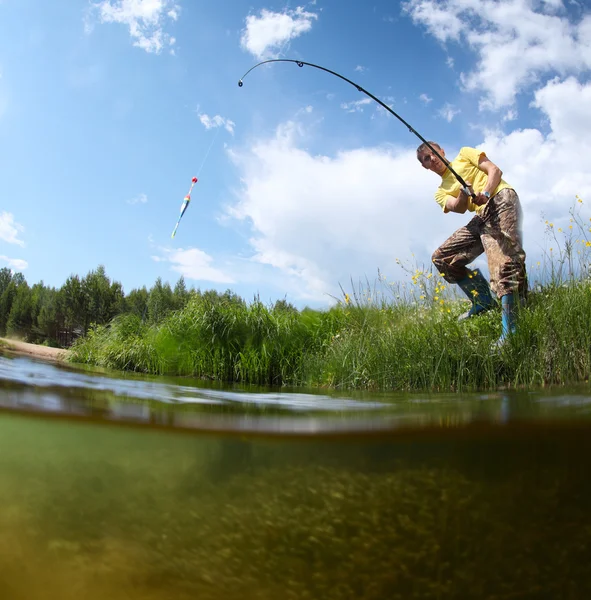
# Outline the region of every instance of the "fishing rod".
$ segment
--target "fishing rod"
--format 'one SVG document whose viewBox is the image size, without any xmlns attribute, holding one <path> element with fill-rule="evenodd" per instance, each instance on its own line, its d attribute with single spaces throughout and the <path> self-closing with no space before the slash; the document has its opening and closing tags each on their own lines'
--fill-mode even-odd
<svg viewBox="0 0 591 600">
<path fill-rule="evenodd" d="M 456 178 L 462 187 L 463 191 L 472 198 L 476 198 L 475 194 L 469 187 L 461 176 L 453 169 L 448 161 L 422 136 L 406 121 L 381 100 L 356 83 L 334 71 L 312 63 L 291 59 L 269 59 L 256 64 L 248 70 L 238 82 L 238 86 L 242 88 L 244 78 L 254 69 L 266 63 L 283 62 L 295 63 L 299 67 L 306 65 L 323 71 L 333 75 L 345 81 L 356 88 L 359 92 L 363 93 L 376 102 L 395 117 L 407 127 L 409 131 L 418 137 L 447 167 Z"/>
</svg>

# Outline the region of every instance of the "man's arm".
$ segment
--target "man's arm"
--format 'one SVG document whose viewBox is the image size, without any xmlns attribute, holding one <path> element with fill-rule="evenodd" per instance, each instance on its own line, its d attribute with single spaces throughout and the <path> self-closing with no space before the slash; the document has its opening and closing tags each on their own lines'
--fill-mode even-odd
<svg viewBox="0 0 591 600">
<path fill-rule="evenodd" d="M 488 175 L 487 183 L 483 191 L 486 191 L 492 194 L 501 181 L 503 173 L 499 167 L 489 160 L 487 156 L 483 153 L 480 158 L 478 167 Z"/>
<path fill-rule="evenodd" d="M 462 189 L 459 193 L 458 197 L 456 197 L 449 195 L 446 198 L 445 208 L 444 212 L 453 212 L 463 214 L 468 210 L 469 197 Z M 472 192 L 471 184 L 470 182 L 466 182 L 469 188 Z"/>
<path fill-rule="evenodd" d="M 491 195 L 500 183 L 502 178 L 502 170 L 488 158 L 485 153 L 482 153 L 479 159 L 478 168 L 487 174 L 487 182 L 485 187 L 476 197 L 472 199 L 473 203 L 479 206 L 486 204 L 488 198 L 483 192 L 487 192 Z M 465 213 L 468 207 L 469 197 L 461 190 L 457 198 L 451 196 L 447 196 L 445 207 L 445 212 L 454 212 L 462 214 Z M 467 182 L 468 187 L 471 189 L 471 183 Z"/>
<path fill-rule="evenodd" d="M 486 153 L 482 153 L 479 159 L 478 168 L 487 174 L 487 183 L 484 189 L 479 194 L 476 199 L 473 200 L 474 204 L 481 205 L 486 204 L 488 197 L 483 193 L 486 192 L 491 196 L 501 181 L 503 173 L 499 167 L 487 158 Z"/>
</svg>

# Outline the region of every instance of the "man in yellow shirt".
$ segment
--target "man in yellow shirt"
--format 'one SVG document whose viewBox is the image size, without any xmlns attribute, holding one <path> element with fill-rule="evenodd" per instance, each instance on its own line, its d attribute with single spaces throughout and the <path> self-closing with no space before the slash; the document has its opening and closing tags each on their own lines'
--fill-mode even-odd
<svg viewBox="0 0 591 600">
<path fill-rule="evenodd" d="M 467 211 L 476 213 L 469 223 L 456 231 L 433 253 L 432 260 L 438 270 L 449 283 L 457 283 L 472 302 L 472 308 L 460 318 L 469 318 L 494 307 L 496 303 L 492 295 L 488 284 L 479 269 L 467 269 L 468 265 L 484 252 L 487 258 L 490 275 L 490 286 L 502 303 L 502 334 L 498 344 L 503 343 L 507 336 L 515 330 L 515 305 L 519 295 L 525 296 L 527 285 L 525 258 L 521 232 L 522 210 L 517 192 L 502 178 L 502 171 L 486 155 L 484 151 L 464 146 L 454 160 L 448 163 L 443 148 L 434 142 L 420 144 L 417 150 L 417 158 L 424 168 L 432 171 L 441 177 L 441 183 L 435 194 L 435 199 L 445 213 L 454 212 L 463 214 Z M 448 164 L 470 187 L 475 197 L 468 195 L 449 168 Z M 430 144 L 444 160 L 435 155 Z"/>
</svg>

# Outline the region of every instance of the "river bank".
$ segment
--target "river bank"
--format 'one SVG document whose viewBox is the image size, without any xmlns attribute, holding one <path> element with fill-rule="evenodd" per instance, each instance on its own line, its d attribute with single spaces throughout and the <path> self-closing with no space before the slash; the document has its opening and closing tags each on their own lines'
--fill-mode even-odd
<svg viewBox="0 0 591 600">
<path fill-rule="evenodd" d="M 500 349 L 495 346 L 501 332 L 501 312 L 498 306 L 474 319 L 458 321 L 468 302 L 444 296 L 445 284 L 437 281 L 432 298 L 392 302 L 376 296 L 348 298 L 326 311 L 288 309 L 265 305 L 258 300 L 250 304 L 223 299 L 193 297 L 183 309 L 171 313 L 158 322 L 151 323 L 133 314 L 119 315 L 107 326 L 96 326 L 72 345 L 70 359 L 76 362 L 116 370 L 159 375 L 205 378 L 228 383 L 384 391 L 421 391 L 442 392 L 475 391 L 572 384 L 589 381 L 591 370 L 591 280 L 585 278 L 558 285 L 551 284 L 530 293 L 526 305 L 517 310 L 517 330 Z"/>
<path fill-rule="evenodd" d="M 31 356 L 45 360 L 60 362 L 66 362 L 71 351 L 63 349 L 50 347 L 6 338 L 0 338 L 0 350 L 5 350 L 17 354 Z"/>
</svg>

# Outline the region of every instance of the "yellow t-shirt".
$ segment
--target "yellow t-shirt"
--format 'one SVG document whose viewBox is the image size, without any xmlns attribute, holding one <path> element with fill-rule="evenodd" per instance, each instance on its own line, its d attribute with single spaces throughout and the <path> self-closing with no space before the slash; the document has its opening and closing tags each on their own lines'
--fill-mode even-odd
<svg viewBox="0 0 591 600">
<path fill-rule="evenodd" d="M 487 174 L 477 167 L 480 158 L 484 151 L 469 147 L 462 147 L 458 155 L 450 164 L 455 171 L 467 182 L 471 182 L 473 191 L 478 194 L 485 188 L 488 178 Z M 435 194 L 435 199 L 445 212 L 450 212 L 445 209 L 447 196 L 458 197 L 461 189 L 461 185 L 450 170 L 447 168 L 442 177 L 442 182 Z M 485 205 L 477 206 L 469 198 L 468 205 L 468 211 L 480 213 L 484 209 Z M 491 197 L 506 187 L 511 187 L 507 182 L 502 179 L 498 186 L 491 195 Z"/>
</svg>

